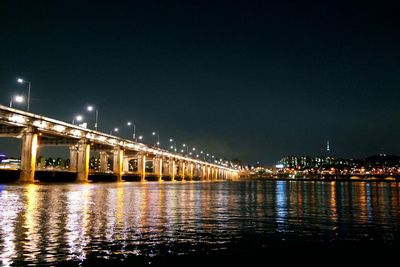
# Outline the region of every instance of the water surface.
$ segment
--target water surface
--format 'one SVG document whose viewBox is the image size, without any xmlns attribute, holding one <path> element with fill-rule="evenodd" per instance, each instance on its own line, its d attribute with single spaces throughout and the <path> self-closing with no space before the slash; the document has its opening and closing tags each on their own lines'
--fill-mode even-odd
<svg viewBox="0 0 400 267">
<path fill-rule="evenodd" d="M 209 256 L 238 258 L 237 252 L 253 256 L 279 248 L 304 246 L 329 248 L 349 244 L 364 244 L 376 246 L 397 247 L 400 239 L 400 188 L 398 183 L 392 182 L 369 183 L 364 182 L 244 181 L 237 182 L 145 182 L 70 184 L 18 184 L 0 185 L 0 261 L 2 265 L 41 264 L 51 265 L 64 263 L 75 264 L 102 261 L 115 261 L 120 263 L 134 261 L 147 264 L 188 257 L 205 257 Z"/>
</svg>

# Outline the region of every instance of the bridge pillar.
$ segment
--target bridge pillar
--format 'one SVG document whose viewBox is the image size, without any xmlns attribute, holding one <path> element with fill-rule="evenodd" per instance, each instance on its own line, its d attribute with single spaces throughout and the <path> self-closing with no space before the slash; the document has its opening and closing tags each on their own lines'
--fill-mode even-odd
<svg viewBox="0 0 400 267">
<path fill-rule="evenodd" d="M 70 165 L 69 170 L 72 171 L 77 172 L 77 168 L 78 154 L 78 146 L 71 146 L 70 148 L 69 146 L 70 154 L 70 158 L 69 156 L 70 161 Z"/>
<path fill-rule="evenodd" d="M 153 160 L 153 169 L 154 173 L 159 181 L 161 181 L 162 177 L 163 165 L 163 159 L 160 157 L 155 157 Z"/>
<path fill-rule="evenodd" d="M 32 128 L 28 128 L 24 133 L 22 137 L 22 144 L 21 163 L 21 167 L 20 182 L 34 182 L 34 177 L 36 165 L 36 156 L 38 144 L 38 136 Z"/>
<path fill-rule="evenodd" d="M 108 170 L 108 157 L 109 157 L 107 152 L 103 151 L 101 151 L 100 153 L 99 151 L 100 162 L 99 171 L 103 172 L 107 172 Z"/>
<path fill-rule="evenodd" d="M 175 160 L 171 159 L 169 159 L 168 162 L 169 163 L 168 166 L 168 175 L 171 177 L 171 181 L 174 181 L 175 179 L 176 169 L 176 165 Z"/>
<path fill-rule="evenodd" d="M 193 180 L 194 168 L 194 164 L 193 163 L 189 163 L 189 180 Z"/>
<path fill-rule="evenodd" d="M 123 172 L 122 170 L 123 166 L 123 162 L 124 152 L 120 147 L 118 147 L 113 150 L 113 171 L 117 176 L 117 181 L 122 181 L 122 176 Z"/>
<path fill-rule="evenodd" d="M 186 166 L 184 161 L 180 161 L 179 164 L 179 175 L 181 176 L 182 182 L 185 178 L 186 170 Z"/>
<path fill-rule="evenodd" d="M 122 169 L 124 173 L 126 173 L 130 171 L 130 168 L 129 163 L 131 159 L 132 158 L 126 157 L 123 160 L 123 164 Z"/>
<path fill-rule="evenodd" d="M 201 180 L 207 180 L 206 166 L 204 165 L 202 165 L 201 168 L 202 172 L 201 170 Z"/>
<path fill-rule="evenodd" d="M 89 169 L 90 149 L 90 144 L 87 144 L 86 140 L 82 140 L 78 142 L 77 157 L 77 165 L 76 163 L 77 169 L 76 167 L 77 173 L 77 181 L 86 182 L 88 181 Z"/>
<path fill-rule="evenodd" d="M 145 170 L 146 160 L 146 155 L 138 154 L 137 163 L 137 173 L 140 175 L 141 181 L 145 181 L 146 169 Z"/>
</svg>

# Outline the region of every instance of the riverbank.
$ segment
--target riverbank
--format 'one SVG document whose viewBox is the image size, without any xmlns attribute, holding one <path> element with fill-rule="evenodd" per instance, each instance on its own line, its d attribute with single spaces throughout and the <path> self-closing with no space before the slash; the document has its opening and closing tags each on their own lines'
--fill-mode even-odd
<svg viewBox="0 0 400 267">
<path fill-rule="evenodd" d="M 400 182 L 400 175 L 375 175 L 377 176 L 371 175 L 335 175 L 308 175 L 298 176 L 287 174 L 281 174 L 277 175 L 257 175 L 245 177 L 240 177 L 240 180 L 270 180 L 281 181 L 279 180 L 288 181 L 351 181 L 358 182 L 356 181 L 365 182 Z"/>
</svg>

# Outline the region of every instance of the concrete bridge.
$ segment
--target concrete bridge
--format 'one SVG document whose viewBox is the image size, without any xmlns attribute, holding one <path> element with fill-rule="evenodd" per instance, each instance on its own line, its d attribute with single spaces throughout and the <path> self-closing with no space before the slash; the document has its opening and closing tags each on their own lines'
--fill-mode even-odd
<svg viewBox="0 0 400 267">
<path fill-rule="evenodd" d="M 77 181 L 85 182 L 89 180 L 89 162 L 91 151 L 98 151 L 100 160 L 98 173 L 111 173 L 117 177 L 117 181 L 128 180 L 136 177 L 140 182 L 147 179 L 158 180 L 207 180 L 238 179 L 238 170 L 225 166 L 187 157 L 158 148 L 152 148 L 142 143 L 136 142 L 53 119 L 0 105 L 0 137 L 10 137 L 22 139 L 20 176 L 18 181 L 25 182 L 33 182 L 35 178 L 35 171 L 37 167 L 37 149 L 47 146 L 63 146 L 69 148 L 70 160 L 70 172 L 76 173 Z M 153 172 L 146 172 L 146 164 L 152 166 Z M 108 160 L 112 156 L 112 167 L 108 169 Z"/>
</svg>

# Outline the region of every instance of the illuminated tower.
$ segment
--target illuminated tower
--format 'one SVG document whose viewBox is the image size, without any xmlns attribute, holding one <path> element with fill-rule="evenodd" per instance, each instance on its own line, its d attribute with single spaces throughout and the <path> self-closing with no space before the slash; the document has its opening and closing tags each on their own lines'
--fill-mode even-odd
<svg viewBox="0 0 400 267">
<path fill-rule="evenodd" d="M 330 147 L 329 140 L 327 140 L 327 144 L 326 149 L 327 152 L 330 152 Z"/>
</svg>

